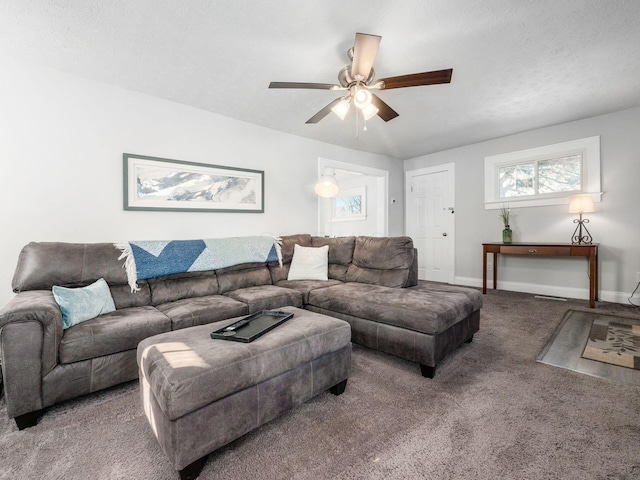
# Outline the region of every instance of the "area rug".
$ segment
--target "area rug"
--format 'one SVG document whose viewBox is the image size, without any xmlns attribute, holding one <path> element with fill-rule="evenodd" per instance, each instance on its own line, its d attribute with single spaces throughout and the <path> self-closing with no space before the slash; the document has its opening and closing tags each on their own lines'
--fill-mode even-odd
<svg viewBox="0 0 640 480">
<path fill-rule="evenodd" d="M 635 324 L 626 324 L 618 322 L 616 317 L 602 317 L 593 320 L 588 340 L 581 357 L 633 369 L 640 370 L 640 321 L 636 321 Z"/>
<path fill-rule="evenodd" d="M 536 359 L 538 362 L 621 383 L 640 385 L 640 326 L 640 319 L 607 314 L 601 314 L 596 311 L 584 311 L 568 310 L 556 330 Z"/>
</svg>

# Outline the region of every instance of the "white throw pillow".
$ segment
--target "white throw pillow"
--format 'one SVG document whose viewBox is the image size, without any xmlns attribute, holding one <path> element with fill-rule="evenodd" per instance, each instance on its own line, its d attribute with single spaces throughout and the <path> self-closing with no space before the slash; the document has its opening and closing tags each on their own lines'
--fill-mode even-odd
<svg viewBox="0 0 640 480">
<path fill-rule="evenodd" d="M 310 247 L 305 247 L 295 244 L 293 256 L 287 280 L 328 280 L 328 256 L 329 246 L 327 245 L 318 248 Z"/>
</svg>

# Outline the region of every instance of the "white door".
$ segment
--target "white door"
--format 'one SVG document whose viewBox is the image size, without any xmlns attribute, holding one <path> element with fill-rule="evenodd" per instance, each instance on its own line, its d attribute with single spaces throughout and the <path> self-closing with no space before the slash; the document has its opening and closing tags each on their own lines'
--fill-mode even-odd
<svg viewBox="0 0 640 480">
<path fill-rule="evenodd" d="M 449 164 L 441 166 L 410 171 L 406 173 L 407 198 L 407 235 L 413 238 L 414 246 L 418 249 L 419 279 L 450 283 L 454 283 L 454 247 L 455 243 L 454 220 L 454 164 Z"/>
</svg>

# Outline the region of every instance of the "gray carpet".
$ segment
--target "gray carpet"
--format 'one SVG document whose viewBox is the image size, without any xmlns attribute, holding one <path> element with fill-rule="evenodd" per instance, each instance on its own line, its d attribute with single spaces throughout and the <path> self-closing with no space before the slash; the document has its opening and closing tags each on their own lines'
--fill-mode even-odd
<svg viewBox="0 0 640 480">
<path fill-rule="evenodd" d="M 421 377 L 417 365 L 361 347 L 354 348 L 352 377 L 343 396 L 324 394 L 210 455 L 200 479 L 217 479 L 619 479 L 640 478 L 640 388 L 537 363 L 536 359 L 568 309 L 588 311 L 586 301 L 557 302 L 511 292 L 491 291 L 485 297 L 480 333 L 441 364 L 433 381 Z M 7 419 L 3 398 L 0 402 L 0 479 L 173 479 L 177 478 L 160 450 L 142 414 L 135 382 L 50 408 L 35 427 L 21 432 Z M 599 312 L 635 316 L 637 311 L 620 305 L 599 303 Z"/>
</svg>

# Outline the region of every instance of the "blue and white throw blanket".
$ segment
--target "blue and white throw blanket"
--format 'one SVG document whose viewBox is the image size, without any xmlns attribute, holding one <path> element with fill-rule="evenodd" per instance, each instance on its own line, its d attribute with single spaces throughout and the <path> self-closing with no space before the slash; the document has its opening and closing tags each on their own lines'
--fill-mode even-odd
<svg viewBox="0 0 640 480">
<path fill-rule="evenodd" d="M 248 236 L 211 239 L 159 241 L 140 241 L 118 242 L 113 245 L 122 251 L 119 260 L 125 258 L 124 266 L 132 292 L 139 291 L 137 281 L 152 278 L 179 273 L 213 270 L 245 263 L 278 261 L 282 267 L 280 239 L 267 236 Z"/>
</svg>

